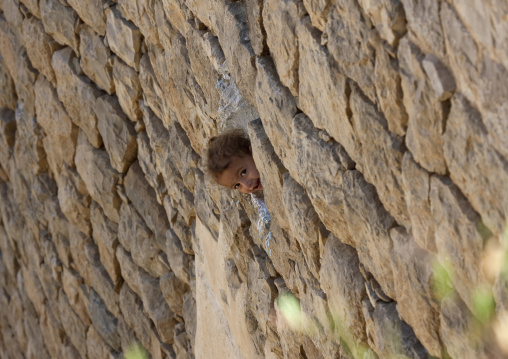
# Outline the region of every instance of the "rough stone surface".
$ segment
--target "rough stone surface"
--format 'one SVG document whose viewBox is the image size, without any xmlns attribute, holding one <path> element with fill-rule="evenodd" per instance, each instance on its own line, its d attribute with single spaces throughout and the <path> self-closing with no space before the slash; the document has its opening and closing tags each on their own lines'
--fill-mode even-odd
<svg viewBox="0 0 508 359">
<path fill-rule="evenodd" d="M 454 273 L 450 273 L 454 289 L 460 294 L 461 298 L 472 311 L 473 305 L 473 294 L 483 281 L 483 272 L 476 269 L 480 266 L 483 243 L 482 234 L 478 231 L 480 218 L 470 205 L 457 187 L 450 179 L 433 176 L 430 183 L 430 195 L 431 211 L 434 221 L 436 244 L 441 260 L 449 262 Z M 461 226 L 455 229 L 458 222 Z"/>
<path fill-rule="evenodd" d="M 69 47 L 67 47 L 54 53 L 52 61 L 52 65 L 56 75 L 57 81 L 57 90 L 58 96 L 64 105 L 67 112 L 74 123 L 84 131 L 89 141 L 94 147 L 99 148 L 102 144 L 102 139 L 97 128 L 97 118 L 95 114 L 94 107 L 96 99 L 99 95 L 98 91 L 91 83 L 89 79 L 81 75 L 82 71 L 79 65 L 78 60 L 74 55 Z"/>
<path fill-rule="evenodd" d="M 110 94 L 114 93 L 114 86 L 112 74 L 113 60 L 110 49 L 104 45 L 104 38 L 96 35 L 90 27 L 83 25 L 80 30 L 80 52 L 81 56 L 80 63 L 84 73 L 102 89 Z"/>
<path fill-rule="evenodd" d="M 276 66 L 282 83 L 288 88 L 294 96 L 298 96 L 299 81 L 298 78 L 298 62 L 299 58 L 298 45 L 298 39 L 296 35 L 296 26 L 305 13 L 303 2 L 294 0 L 296 1 L 267 1 L 263 7 L 263 24 L 267 35 L 267 44 Z"/>
<path fill-rule="evenodd" d="M 161 252 L 158 246 L 154 235 L 134 208 L 124 203 L 121 207 L 120 212 L 120 220 L 118 228 L 118 238 L 121 245 L 131 253 L 133 261 L 140 267 L 146 269 L 153 277 L 159 277 L 167 272 L 167 268 L 163 263 L 159 262 L 158 256 Z"/>
<path fill-rule="evenodd" d="M 124 112 L 129 118 L 132 121 L 137 121 L 142 115 L 141 111 L 138 104 L 142 94 L 141 87 L 136 71 L 117 58 L 114 62 L 113 67 L 113 79 L 118 100 Z"/>
<path fill-rule="evenodd" d="M 53 85 L 56 85 L 56 78 L 51 63 L 53 53 L 61 47 L 56 41 L 44 31 L 43 23 L 35 17 L 23 19 L 22 36 L 27 52 L 29 58 L 33 67 L 40 71 Z"/>
<path fill-rule="evenodd" d="M 104 36 L 106 32 L 106 23 L 104 13 L 104 2 L 101 0 L 91 0 L 87 1 L 77 0 L 66 0 L 70 6 L 74 9 L 82 20 L 87 24 L 97 33 L 102 36 Z M 31 0 L 32 2 L 35 0 Z"/>
<path fill-rule="evenodd" d="M 446 104 L 442 104 L 435 98 L 428 78 L 425 74 L 421 64 L 423 60 L 421 51 L 413 44 L 412 44 L 405 38 L 400 42 L 398 56 L 400 61 L 402 84 L 404 95 L 404 103 L 408 116 L 408 123 L 406 143 L 418 163 L 428 171 L 442 174 L 446 174 L 446 166 L 443 154 L 443 133 L 445 126 L 445 112 Z"/>
<path fill-rule="evenodd" d="M 91 222 L 94 240 L 98 247 L 100 255 L 101 261 L 104 265 L 115 287 L 121 281 L 120 269 L 116 255 L 116 247 L 118 244 L 118 225 L 114 222 L 108 219 L 99 205 L 95 201 L 90 205 L 91 217 Z"/>
<path fill-rule="evenodd" d="M 51 83 L 44 76 L 39 76 L 35 86 L 36 101 L 35 105 L 38 122 L 45 132 L 47 137 L 43 140 L 49 164 L 55 176 L 59 175 L 65 162 L 70 167 L 74 166 L 74 159 L 76 148 L 78 129 L 73 123 L 66 112 L 64 107 L 57 97 L 57 92 Z"/>
<path fill-rule="evenodd" d="M 508 168 L 506 159 L 490 146 L 484 123 L 480 113 L 471 104 L 464 96 L 455 96 L 452 101 L 452 109 L 449 117 L 445 134 L 445 157 L 450 168 L 450 176 L 454 182 L 464 193 L 489 229 L 499 232 L 505 230 L 508 211 L 507 205 L 508 191 L 505 184 L 508 173 Z M 463 124 L 464 118 L 469 119 Z"/>
<path fill-rule="evenodd" d="M 17 100 L 13 80 L 11 76 L 3 58 L 3 56 L 0 61 L 0 106 L 12 109 L 14 109 L 16 105 Z"/>
<path fill-rule="evenodd" d="M 123 112 L 116 98 L 111 96 L 106 95 L 97 99 L 95 106 L 95 111 L 98 115 L 98 128 L 104 143 L 105 148 L 110 156 L 111 165 L 118 173 L 125 173 L 129 167 L 130 163 L 136 158 L 137 152 L 137 146 L 136 135 L 133 124 L 127 118 Z"/>
<path fill-rule="evenodd" d="M 137 70 L 139 70 L 140 53 L 141 43 L 141 32 L 132 23 L 122 17 L 119 11 L 114 7 L 106 10 L 107 27 L 106 32 L 107 41 L 112 51 L 122 59 L 127 64 Z"/>
<path fill-rule="evenodd" d="M 72 8 L 64 6 L 60 1 L 42 0 L 39 3 L 41 12 L 41 16 L 45 31 L 55 39 L 60 44 L 69 46 L 74 50 L 75 54 L 79 54 L 79 39 L 78 35 L 79 23 L 79 18 L 76 12 Z"/>
<path fill-rule="evenodd" d="M 362 342 L 366 340 L 365 327 L 362 310 L 362 301 L 366 294 L 364 279 L 358 270 L 359 266 L 358 256 L 354 248 L 343 243 L 336 236 L 330 235 L 326 242 L 322 259 L 321 274 L 321 278 L 323 290 L 328 294 L 330 313 L 334 321 L 339 324 L 335 327 L 335 333 L 340 336 L 345 338 L 349 345 L 355 346 L 355 342 Z M 354 285 L 348 285 L 345 283 L 354 283 Z"/>
<path fill-rule="evenodd" d="M 118 175 L 111 166 L 108 154 L 103 150 L 98 150 L 93 148 L 82 131 L 80 131 L 77 147 L 76 166 L 78 172 L 82 178 L 92 198 L 101 205 L 108 218 L 117 223 L 119 222 L 119 212 L 121 201 L 117 191 Z"/>
<path fill-rule="evenodd" d="M 140 345 L 150 358 L 374 359 L 379 358 L 502 358 L 508 356 L 504 331 L 508 303 L 506 265 L 508 198 L 508 81 L 508 6 L 505 0 L 248 0 L 0 0 L 0 354 L 7 358 L 124 358 L 133 345 Z M 219 187 L 207 172 L 207 149 L 210 138 L 235 127 L 245 130 L 264 191 L 246 195 Z"/>
</svg>

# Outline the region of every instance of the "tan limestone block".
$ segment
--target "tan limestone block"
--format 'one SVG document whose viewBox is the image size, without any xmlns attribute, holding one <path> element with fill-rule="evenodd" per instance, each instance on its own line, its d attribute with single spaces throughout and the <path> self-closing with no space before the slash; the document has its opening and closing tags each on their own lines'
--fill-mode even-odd
<svg viewBox="0 0 508 359">
<path fill-rule="evenodd" d="M 26 181 L 34 175 L 39 174 L 48 170 L 47 156 L 44 150 L 43 143 L 43 132 L 41 127 L 34 119 L 32 110 L 26 109 L 20 102 L 16 110 L 15 116 L 17 125 L 16 132 L 16 140 L 14 144 L 14 156 L 18 164 L 23 163 L 23 166 L 19 167 L 20 173 Z M 15 189 L 23 183 L 15 183 Z M 17 201 L 21 204 L 24 201 Z"/>
<path fill-rule="evenodd" d="M 23 19 L 22 36 L 28 56 L 32 65 L 38 70 L 55 86 L 56 84 L 56 78 L 51 63 L 53 53 L 62 46 L 53 40 L 45 31 L 42 22 L 34 17 Z"/>
<path fill-rule="evenodd" d="M 219 38 L 219 43 L 228 45 L 222 47 L 227 65 L 231 73 L 231 77 L 238 87 L 242 96 L 251 106 L 255 106 L 255 82 L 256 76 L 255 53 L 251 45 L 251 43 L 245 35 L 249 32 L 248 18 L 243 3 L 231 2 L 224 2 L 216 0 L 209 1 L 199 0 L 186 1 L 187 6 L 198 19 L 202 22 Z"/>
<path fill-rule="evenodd" d="M 84 280 L 86 285 L 90 286 L 92 283 L 91 271 L 91 267 L 89 262 L 86 256 L 85 249 L 86 245 L 91 242 L 91 239 L 82 233 L 74 226 L 69 224 L 69 246 L 72 257 L 71 269 L 75 270 Z"/>
<path fill-rule="evenodd" d="M 185 185 L 190 192 L 194 192 L 195 188 L 195 173 L 199 159 L 198 154 L 194 151 L 186 132 L 177 121 L 173 121 L 168 127 L 169 136 L 168 147 L 169 157 L 175 164 L 182 176 L 182 179 Z"/>
<path fill-rule="evenodd" d="M 78 138 L 77 153 L 75 159 L 77 171 L 83 180 L 92 198 L 101 205 L 108 218 L 114 222 L 118 223 L 119 219 L 119 209 L 121 204 L 121 200 L 117 192 L 117 187 L 119 180 L 119 176 L 110 165 L 109 157 L 106 151 L 96 149 L 88 142 L 84 133 L 81 130 Z"/>
<path fill-rule="evenodd" d="M 86 357 L 87 353 L 86 342 L 86 331 L 87 327 L 76 314 L 73 310 L 69 303 L 68 299 L 63 290 L 60 290 L 58 301 L 58 305 L 61 322 L 64 329 L 71 342 L 78 351 L 81 357 Z"/>
<path fill-rule="evenodd" d="M 116 247 L 118 244 L 118 239 L 117 235 L 118 229 L 118 225 L 107 218 L 99 204 L 97 202 L 93 201 L 90 207 L 93 238 L 98 247 L 101 262 L 107 271 L 116 289 L 121 279 L 119 263 L 116 257 Z"/>
<path fill-rule="evenodd" d="M 89 316 L 88 309 L 88 301 L 83 290 L 84 282 L 83 278 L 80 277 L 78 273 L 71 269 L 64 266 L 62 274 L 62 287 L 63 291 L 67 297 L 69 303 L 82 322 L 86 325 L 90 325 L 91 323 Z"/>
<path fill-rule="evenodd" d="M 101 297 L 92 288 L 90 291 L 90 297 L 89 308 L 90 316 L 93 325 L 104 341 L 116 351 L 120 351 L 120 337 L 118 331 L 117 332 L 118 320 L 109 311 Z"/>
<path fill-rule="evenodd" d="M 99 148 L 102 144 L 102 139 L 97 128 L 97 119 L 94 109 L 96 99 L 99 95 L 99 91 L 94 87 L 88 78 L 84 77 L 77 58 L 69 47 L 57 51 L 53 54 L 52 65 L 56 75 L 57 81 L 57 91 L 59 99 L 62 101 L 68 114 L 72 120 L 86 135 L 89 141 L 94 147 Z"/>
<path fill-rule="evenodd" d="M 134 208 L 127 203 L 123 203 L 120 210 L 120 221 L 118 227 L 118 238 L 121 245 L 130 252 L 134 263 L 145 270 L 152 276 L 158 278 L 170 271 L 165 264 L 160 262 L 158 256 L 161 251 L 158 247 L 154 234 L 146 225 L 143 220 Z"/>
<path fill-rule="evenodd" d="M 163 207 L 156 200 L 154 191 L 149 185 L 137 161 L 136 163 L 135 161 L 129 170 L 124 180 L 125 192 L 135 208 L 148 227 L 155 235 L 159 248 L 163 250 L 165 249 L 165 231 L 171 227 Z"/>
<path fill-rule="evenodd" d="M 0 109 L 0 135 L 2 142 L 2 152 L 6 151 L 14 146 L 15 142 L 15 135 L 17 126 L 16 125 L 15 112 L 9 109 Z M 7 158 L 9 157 L 7 151 L 3 157 Z"/>
<path fill-rule="evenodd" d="M 187 15 L 185 11 L 186 6 L 184 5 L 182 0 L 162 0 L 162 7 L 169 23 L 171 23 L 174 28 L 182 34 L 186 34 L 190 26 L 190 25 L 187 21 Z M 165 36 L 161 32 L 160 37 Z"/>
<path fill-rule="evenodd" d="M 373 35 L 370 29 L 370 21 L 363 16 L 362 10 L 355 0 L 338 1 L 336 6 L 331 6 L 328 16 L 328 21 L 324 32 L 321 36 L 321 44 L 326 44 L 330 54 L 335 60 L 341 73 L 353 80 L 361 88 L 363 92 L 372 102 L 376 102 L 374 84 L 375 80 L 374 63 L 375 53 L 371 43 L 373 40 Z"/>
<path fill-rule="evenodd" d="M 215 61 L 224 63 L 224 57 L 223 53 L 211 54 L 212 46 L 219 40 L 209 32 L 191 29 L 185 34 L 187 51 L 191 69 L 197 84 L 193 86 L 194 97 L 198 103 L 196 104 L 200 109 L 204 118 L 210 118 L 211 123 L 213 118 L 218 120 L 220 108 L 220 87 L 218 84 L 221 74 L 215 66 Z M 203 94 L 199 95 L 200 91 Z"/>
<path fill-rule="evenodd" d="M 139 295 L 141 294 L 139 282 L 139 278 L 138 271 L 141 270 L 133 261 L 131 256 L 129 252 L 124 249 L 122 245 L 118 245 L 116 249 L 116 253 L 117 257 L 120 267 L 122 276 L 125 282 L 132 291 Z M 119 301 L 121 310 L 124 311 L 122 308 L 122 295 L 121 293 Z"/>
<path fill-rule="evenodd" d="M 129 118 L 132 121 L 137 121 L 141 118 L 142 113 L 137 102 L 141 99 L 142 91 L 137 72 L 133 68 L 127 65 L 117 57 L 113 64 L 113 70 L 112 74 L 117 98 L 124 112 Z"/>
<path fill-rule="evenodd" d="M 380 35 L 382 39 L 386 40 L 391 46 L 394 46 L 398 40 L 406 31 L 406 20 L 403 5 L 399 0 L 360 0 L 359 4 L 363 9 Z"/>
<path fill-rule="evenodd" d="M 352 123 L 355 129 L 356 138 L 360 145 L 357 151 L 349 153 L 351 157 L 357 164 L 357 169 L 364 174 L 366 180 L 375 186 L 380 199 L 387 211 L 401 224 L 407 227 L 410 223 L 402 188 L 401 172 L 402 158 L 405 149 L 403 138 L 392 133 L 388 130 L 386 120 L 374 104 L 369 101 L 357 86 L 351 86 L 350 102 L 352 117 Z"/>
<path fill-rule="evenodd" d="M 119 104 L 115 97 L 106 95 L 97 99 L 95 106 L 95 111 L 98 118 L 98 129 L 103 139 L 105 148 L 108 153 L 110 158 L 111 165 L 118 173 L 125 173 L 129 167 L 132 161 L 136 159 L 137 153 L 137 148 L 136 133 L 133 125 L 127 118 L 121 109 Z"/>
<path fill-rule="evenodd" d="M 365 341 L 365 323 L 362 312 L 362 301 L 366 295 L 365 292 L 365 281 L 358 269 L 359 264 L 358 255 L 353 247 L 343 243 L 331 233 L 326 242 L 323 253 L 320 272 L 321 285 L 328 298 L 328 303 L 330 310 L 330 314 L 335 322 L 340 324 L 335 328 L 336 334 L 346 339 L 348 344 L 358 342 Z"/>
<path fill-rule="evenodd" d="M 58 181 L 58 197 L 62 213 L 66 216 L 70 223 L 74 224 L 82 233 L 88 236 L 91 236 L 90 211 L 89 207 L 91 202 L 91 199 L 84 181 L 80 177 L 76 170 L 66 166 L 59 176 Z"/>
<path fill-rule="evenodd" d="M 427 54 L 422 62 L 422 66 L 424 70 L 430 81 L 432 87 L 434 91 L 436 98 L 440 101 L 444 101 L 448 99 L 452 96 L 455 91 L 456 87 L 455 81 L 449 69 L 440 61 L 434 55 Z"/>
<path fill-rule="evenodd" d="M 365 318 L 369 317 L 367 331 L 369 338 L 368 344 L 376 351 L 380 357 L 390 357 L 403 356 L 428 357 L 429 354 L 415 336 L 413 331 L 400 317 L 397 311 L 397 303 L 393 302 L 387 303 L 379 300 L 368 315 L 365 309 Z"/>
<path fill-rule="evenodd" d="M 445 55 L 444 40 L 442 28 L 440 20 L 440 4 L 436 2 L 421 3 L 415 0 L 402 0 L 408 24 L 409 34 L 411 42 L 415 43 L 426 52 L 434 53 L 439 56 Z"/>
<path fill-rule="evenodd" d="M 144 102 L 148 105 L 158 118 L 163 119 L 165 118 L 165 110 L 164 106 L 165 100 L 165 94 L 157 77 L 153 67 L 149 53 L 145 53 L 141 58 L 139 69 L 139 79 L 143 93 Z M 156 57 L 162 60 L 164 59 L 163 54 L 158 51 L 160 56 Z M 158 50 L 153 50 L 152 52 Z"/>
<path fill-rule="evenodd" d="M 98 34 L 101 36 L 104 36 L 106 32 L 106 22 L 104 12 L 104 0 L 66 0 L 69 4 L 77 13 L 82 20 L 88 25 Z"/>
<path fill-rule="evenodd" d="M 194 206 L 196 215 L 204 224 L 209 230 L 214 238 L 217 238 L 219 232 L 220 220 L 220 213 L 218 208 L 214 199 L 214 194 L 220 191 L 218 187 L 209 176 L 204 174 L 200 169 L 196 169 L 196 182 L 194 194 Z M 171 205 L 171 201 L 164 201 L 166 211 L 170 220 L 174 217 L 172 213 L 177 212 Z"/>
<path fill-rule="evenodd" d="M 367 182 L 362 174 L 356 170 L 346 171 L 343 177 L 343 187 L 345 203 L 345 218 L 349 229 L 349 233 L 355 233 L 353 237 L 360 261 L 369 273 L 370 272 L 379 283 L 384 293 L 390 298 L 395 298 L 393 272 L 390 261 L 393 244 L 392 240 L 389 234 L 389 229 L 394 225 L 394 218 L 388 213 L 379 199 L 375 187 Z"/>
<path fill-rule="evenodd" d="M 28 357 L 37 357 L 46 359 L 50 359 L 50 356 L 44 344 L 43 338 L 40 334 L 40 328 L 39 324 L 40 320 L 38 315 L 33 306 L 29 305 L 27 303 L 24 310 L 23 319 L 24 326 L 28 341 L 25 356 Z"/>
<path fill-rule="evenodd" d="M 398 61 L 390 53 L 388 48 L 378 43 L 376 49 L 375 72 L 375 83 L 377 100 L 381 110 L 386 118 L 388 125 L 388 129 L 395 134 L 401 136 L 405 135 L 407 127 L 408 117 L 403 101 L 403 95 Z"/>
<path fill-rule="evenodd" d="M 59 313 L 54 311 L 50 306 L 45 306 L 44 311 L 40 318 L 40 333 L 41 333 L 46 347 L 51 357 L 59 357 L 63 355 L 63 342 L 62 344 L 64 330 L 61 324 L 60 325 Z M 75 354 L 79 356 L 79 353 L 75 352 Z"/>
<path fill-rule="evenodd" d="M 345 216 L 343 184 L 343 172 L 353 168 L 355 164 L 349 157 L 342 146 L 331 139 L 329 135 L 324 131 L 316 129 L 309 118 L 302 113 L 294 117 L 292 126 L 293 130 L 292 146 L 295 150 L 295 171 L 290 173 L 306 190 L 318 215 L 328 230 L 332 231 L 342 242 L 350 245 L 354 244 L 352 237 L 348 230 Z"/>
<path fill-rule="evenodd" d="M 115 352 L 102 338 L 94 327 L 92 325 L 88 328 L 86 340 L 87 350 L 88 356 L 94 358 L 114 359 L 117 357 Z"/>
<path fill-rule="evenodd" d="M 92 28 L 85 25 L 80 28 L 80 46 L 79 50 L 81 55 L 80 64 L 84 73 L 102 89 L 111 95 L 114 91 L 114 84 L 112 76 L 113 58 L 109 49 L 104 43 L 104 37 L 96 35 Z"/>
<path fill-rule="evenodd" d="M 294 96 L 298 96 L 298 89 L 299 85 L 298 70 L 299 61 L 298 50 L 298 39 L 296 35 L 296 27 L 306 12 L 301 1 L 294 0 L 290 1 L 278 1 L 270 0 L 265 3 L 263 7 L 263 25 L 266 32 L 266 41 L 273 59 L 282 84 L 288 88 Z"/>
<path fill-rule="evenodd" d="M 291 146 L 291 122 L 298 110 L 296 104 L 296 100 L 287 88 L 283 86 L 279 79 L 273 62 L 268 58 L 261 58 L 256 61 L 257 67 L 256 98 L 258 111 L 267 135 L 273 145 L 275 152 L 287 169 L 290 168 L 293 161 L 293 150 Z"/>
<path fill-rule="evenodd" d="M 89 241 L 84 248 L 86 258 L 90 266 L 90 276 L 89 281 L 85 283 L 94 289 L 102 299 L 108 311 L 117 317 L 121 316 L 118 302 L 118 294 L 115 290 L 113 283 L 104 267 L 100 261 L 100 255 L 97 246 L 91 241 Z"/>
<path fill-rule="evenodd" d="M 184 216 L 178 215 L 172 224 L 172 228 L 175 233 L 181 241 L 183 251 L 188 254 L 193 255 L 195 254 L 194 248 L 194 244 L 192 230 L 185 222 Z"/>
<path fill-rule="evenodd" d="M 10 276 L 15 277 L 19 266 L 16 260 L 16 255 L 3 226 L 0 226 L 0 248 L 2 252 L 3 265 L 7 270 L 7 272 Z"/>
<path fill-rule="evenodd" d="M 160 204 L 162 204 L 167 191 L 165 187 L 164 181 L 162 175 L 158 171 L 156 167 L 156 161 L 154 153 L 151 148 L 149 139 L 145 130 L 137 134 L 138 152 L 138 158 L 139 164 L 144 174 L 146 180 L 150 186 L 154 189 L 157 201 Z"/>
<path fill-rule="evenodd" d="M 483 118 L 476 108 L 463 96 L 456 94 L 452 99 L 452 107 L 448 118 L 446 131 L 444 135 L 444 153 L 450 172 L 450 177 L 470 202 L 472 206 L 481 216 L 483 223 L 494 233 L 503 233 L 506 229 L 508 214 L 508 189 L 506 185 L 508 176 L 508 169 L 506 165 L 506 161 L 493 146 L 485 127 Z"/>
<path fill-rule="evenodd" d="M 20 269 L 22 270 L 25 285 L 25 289 L 28 297 L 32 303 L 38 316 L 42 317 L 44 311 L 44 307 L 45 297 L 39 278 L 35 270 L 35 266 L 24 266 Z"/>
<path fill-rule="evenodd" d="M 439 334 L 439 303 L 435 300 L 434 265 L 434 257 L 428 252 L 417 245 L 412 235 L 407 233 L 403 227 L 396 227 L 390 231 L 394 246 L 392 257 L 392 264 L 394 276 L 395 290 L 398 312 L 402 319 L 410 325 L 418 338 L 432 356 L 440 356 L 442 352 L 442 346 Z M 414 307 L 419 308 L 416 312 Z"/>
<path fill-rule="evenodd" d="M 407 38 L 403 38 L 399 46 L 398 53 L 403 92 L 404 92 L 404 103 L 408 116 L 408 124 L 406 142 L 407 146 L 414 156 L 416 162 L 429 171 L 441 174 L 445 174 L 447 170 L 443 154 L 443 134 L 445 118 L 445 112 L 440 101 L 437 100 L 433 94 L 431 85 L 420 64 L 423 56 L 418 48 L 407 40 Z"/>
<path fill-rule="evenodd" d="M 188 285 L 180 280 L 173 272 L 171 272 L 161 277 L 159 282 L 162 293 L 171 310 L 180 316 L 183 316 L 182 310 L 183 304 L 183 297 L 184 293 L 190 289 Z"/>
<path fill-rule="evenodd" d="M 44 76 L 39 76 L 35 84 L 35 89 L 36 101 L 35 105 L 37 116 L 37 120 L 47 136 L 44 140 L 44 144 L 51 170 L 57 178 L 63 167 L 64 163 L 71 167 L 74 167 L 74 157 L 76 150 L 76 146 L 79 129 L 72 122 L 59 99 L 56 90 Z"/>
<path fill-rule="evenodd" d="M 447 265 L 453 270 L 450 274 L 453 287 L 470 310 L 474 311 L 473 297 L 476 290 L 482 283 L 486 283 L 485 275 L 481 270 L 483 244 L 484 240 L 478 230 L 480 218 L 456 185 L 448 177 L 432 176 L 430 182 L 430 199 L 432 216 L 434 220 L 435 233 L 438 252 L 438 258 L 443 265 Z M 461 224 L 458 228 L 457 223 Z"/>
<path fill-rule="evenodd" d="M 309 198 L 306 194 L 304 188 L 287 173 L 284 174 L 283 198 L 284 207 L 288 216 L 290 232 L 294 240 L 298 242 L 304 255 L 306 264 L 314 277 L 319 280 L 320 276 L 319 272 L 320 268 L 320 243 L 326 242 L 328 232 L 321 222 Z"/>
<path fill-rule="evenodd" d="M 286 170 L 271 144 L 260 120 L 249 122 L 249 135 L 252 147 L 252 151 L 257 170 L 260 174 L 260 179 L 263 186 L 264 199 L 267 205 L 270 209 L 272 220 L 276 221 L 281 228 L 289 229 L 289 221 L 283 201 L 283 189 L 284 181 L 283 177 Z"/>
<path fill-rule="evenodd" d="M 264 26 L 262 14 L 263 10 L 263 0 L 256 0 L 245 3 L 245 8 L 247 19 L 247 23 L 249 31 L 249 37 L 252 47 L 254 51 L 257 56 L 261 56 L 266 50 L 266 39 Z"/>
<path fill-rule="evenodd" d="M 142 35 L 139 29 L 135 27 L 133 23 L 123 18 L 117 8 L 113 7 L 105 10 L 107 22 L 106 37 L 111 50 L 125 62 L 126 64 L 139 71 L 139 66 Z"/>
<path fill-rule="evenodd" d="M 125 284 L 120 293 L 120 307 L 123 313 L 128 306 L 132 309 L 132 317 L 126 319 L 137 323 L 143 325 L 142 323 L 150 323 L 145 314 L 137 316 L 136 310 L 132 307 L 136 301 L 134 291 L 140 298 L 138 301 L 138 309 L 140 301 L 145 311 L 154 323 L 162 341 L 169 343 L 173 343 L 173 329 L 176 322 L 173 317 L 173 313 L 166 302 L 160 288 L 158 279 L 152 277 L 142 269 L 135 264 L 128 253 L 124 250 L 122 246 L 117 246 L 117 255 L 122 270 L 122 274 L 128 285 L 126 289 Z M 146 331 L 140 338 L 144 346 L 150 346 L 151 341 L 150 336 L 150 331 Z M 136 332 L 138 330 L 131 325 Z"/>
<path fill-rule="evenodd" d="M 30 116 L 34 116 L 35 109 L 34 108 L 35 96 L 33 90 L 33 86 L 38 75 L 31 65 L 25 49 L 22 44 L 21 32 L 16 33 L 11 29 L 3 16 L 0 19 L 0 47 L 2 50 L 2 56 L 7 69 L 14 83 L 18 100 L 23 103 L 23 108 Z"/>
<path fill-rule="evenodd" d="M 297 33 L 299 44 L 300 63 L 299 68 L 299 108 L 312 120 L 316 127 L 326 130 L 330 135 L 344 147 L 348 153 L 352 155 L 356 147 L 353 129 L 348 119 L 346 91 L 346 78 L 338 70 L 335 63 L 331 61 L 330 56 L 326 48 L 320 44 L 320 34 L 311 26 L 309 18 L 304 18 L 297 28 Z"/>
<path fill-rule="evenodd" d="M 143 0 L 134 2 L 127 0 L 118 0 L 118 7 L 123 17 L 133 22 L 140 30 L 147 43 L 155 46 L 159 45 L 159 40 L 158 29 L 156 21 L 156 13 L 155 1 L 151 0 Z"/>
<path fill-rule="evenodd" d="M 143 304 L 140 297 L 127 285 L 124 284 L 121 289 L 119 295 L 119 302 L 122 313 L 129 313 L 123 317 L 128 327 L 135 332 L 137 339 L 145 348 L 151 348 L 153 344 L 153 337 L 151 334 L 151 329 L 152 323 L 143 310 Z"/>
<path fill-rule="evenodd" d="M 17 99 L 13 80 L 10 74 L 3 57 L 0 56 L 0 107 L 6 107 L 12 110 L 14 110 L 16 106 Z"/>
<path fill-rule="evenodd" d="M 435 234 L 434 221 L 432 218 L 430 204 L 430 174 L 415 162 L 409 151 L 404 154 L 402 165 L 402 183 L 404 191 L 405 199 L 411 222 L 411 233 L 416 243 L 422 248 L 432 253 L 437 254 L 437 249 L 435 241 Z"/>
<path fill-rule="evenodd" d="M 195 215 L 193 194 L 186 187 L 176 164 L 170 157 L 166 147 L 170 140 L 169 134 L 167 130 L 160 119 L 156 117 L 149 108 L 144 107 L 144 121 L 152 150 L 153 150 L 158 170 L 161 174 L 171 200 L 172 206 L 178 209 L 179 213 L 185 218 L 186 223 L 191 223 L 192 219 Z"/>
<path fill-rule="evenodd" d="M 70 46 L 78 56 L 79 54 L 79 40 L 78 35 L 80 20 L 76 12 L 72 8 L 62 5 L 59 1 L 45 0 L 40 0 L 40 6 L 42 22 L 44 26 L 45 32 L 52 36 L 59 44 Z"/>
<path fill-rule="evenodd" d="M 476 323 L 473 315 L 468 309 L 465 303 L 458 297 L 456 293 L 451 293 L 444 298 L 441 304 L 440 320 L 441 324 L 441 331 L 444 344 L 449 354 L 455 357 L 467 359 L 488 358 L 485 352 L 485 346 L 481 343 L 475 346 L 474 341 L 465 339 L 472 330 Z"/>
<path fill-rule="evenodd" d="M 40 19 L 41 18 L 41 14 L 38 0 L 20 0 L 20 3 L 24 4 L 30 12 L 32 14 L 38 18 Z"/>
<path fill-rule="evenodd" d="M 139 272 L 140 277 L 139 280 L 141 292 L 141 297 L 144 309 L 153 322 L 162 342 L 169 344 L 173 344 L 173 336 L 174 328 L 177 323 L 174 317 L 174 314 L 169 307 L 161 291 L 158 278 L 154 278 L 144 271 Z"/>
</svg>

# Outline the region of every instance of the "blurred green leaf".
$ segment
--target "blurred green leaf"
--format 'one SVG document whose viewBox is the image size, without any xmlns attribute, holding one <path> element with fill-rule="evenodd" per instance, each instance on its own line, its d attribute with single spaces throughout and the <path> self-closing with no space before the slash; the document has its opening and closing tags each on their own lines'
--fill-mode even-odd
<svg viewBox="0 0 508 359">
<path fill-rule="evenodd" d="M 277 303 L 278 307 L 284 318 L 292 329 L 300 329 L 302 318 L 301 308 L 299 299 L 293 294 L 288 292 L 279 296 L 277 299 Z"/>
<path fill-rule="evenodd" d="M 125 351 L 124 356 L 125 359 L 148 359 L 148 354 L 144 348 L 140 345 L 140 344 L 137 343 L 133 344 Z"/>
<path fill-rule="evenodd" d="M 477 288 L 473 296 L 473 307 L 475 315 L 482 324 L 488 323 L 494 314 L 496 305 L 492 291 L 489 288 L 481 287 Z"/>
<path fill-rule="evenodd" d="M 453 291 L 452 278 L 453 274 L 453 270 L 450 263 L 446 261 L 440 262 L 436 259 L 433 264 L 433 274 L 434 274 L 432 287 L 435 296 L 438 300 L 442 300 L 446 296 Z"/>
</svg>

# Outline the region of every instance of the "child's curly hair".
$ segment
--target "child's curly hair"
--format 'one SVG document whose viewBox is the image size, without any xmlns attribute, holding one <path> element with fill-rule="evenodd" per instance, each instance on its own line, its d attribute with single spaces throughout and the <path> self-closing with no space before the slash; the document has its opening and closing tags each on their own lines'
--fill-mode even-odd
<svg viewBox="0 0 508 359">
<path fill-rule="evenodd" d="M 243 130 L 239 129 L 235 129 L 211 138 L 208 145 L 207 160 L 207 170 L 214 179 L 217 180 L 223 171 L 228 167 L 233 156 L 240 157 L 251 155 L 250 141 Z"/>
</svg>

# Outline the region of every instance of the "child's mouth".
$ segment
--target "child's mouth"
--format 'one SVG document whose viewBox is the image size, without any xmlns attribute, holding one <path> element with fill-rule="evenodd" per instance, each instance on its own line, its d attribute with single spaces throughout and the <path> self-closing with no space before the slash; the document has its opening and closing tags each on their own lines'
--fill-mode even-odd
<svg viewBox="0 0 508 359">
<path fill-rule="evenodd" d="M 253 191 L 257 191 L 262 189 L 263 187 L 261 183 L 260 179 L 258 179 L 257 182 L 256 186 L 253 189 Z"/>
</svg>

